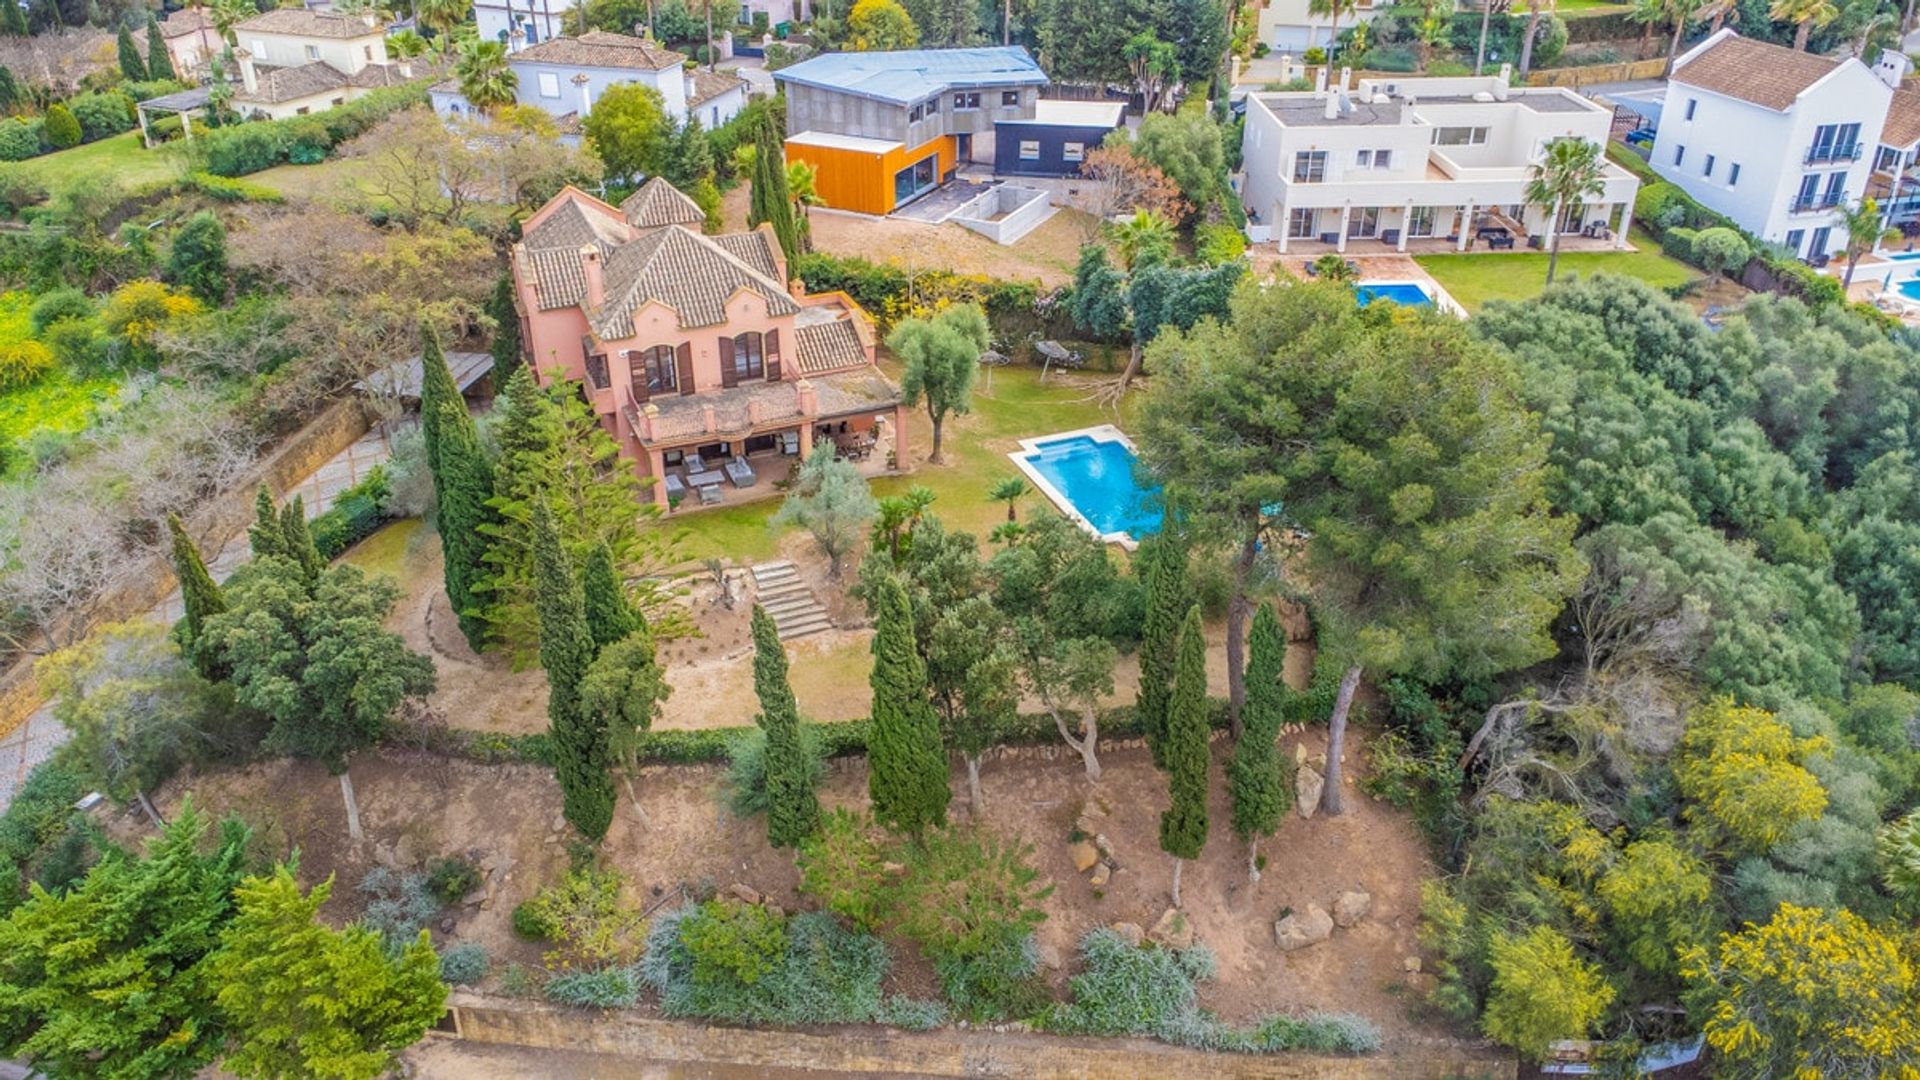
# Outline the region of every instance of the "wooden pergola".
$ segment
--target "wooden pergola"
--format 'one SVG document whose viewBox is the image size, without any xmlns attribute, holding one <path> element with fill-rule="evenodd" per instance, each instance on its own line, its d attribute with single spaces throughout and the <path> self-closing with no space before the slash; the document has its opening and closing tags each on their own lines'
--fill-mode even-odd
<svg viewBox="0 0 1920 1080">
<path fill-rule="evenodd" d="M 204 86 L 159 96 L 137 103 L 136 107 L 144 145 L 150 149 L 154 144 L 150 128 L 149 116 L 177 115 L 181 118 L 183 134 L 188 141 L 192 140 L 191 113 L 208 108 L 212 88 Z"/>
</svg>

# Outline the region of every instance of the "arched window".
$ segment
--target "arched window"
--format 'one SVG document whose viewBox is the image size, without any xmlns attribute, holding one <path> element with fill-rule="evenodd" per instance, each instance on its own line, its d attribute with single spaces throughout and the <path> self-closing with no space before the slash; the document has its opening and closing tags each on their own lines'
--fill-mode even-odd
<svg viewBox="0 0 1920 1080">
<path fill-rule="evenodd" d="M 679 388 L 675 346 L 662 344 L 631 353 L 632 380 L 636 398 L 643 400 L 652 395 L 677 392 Z"/>
</svg>

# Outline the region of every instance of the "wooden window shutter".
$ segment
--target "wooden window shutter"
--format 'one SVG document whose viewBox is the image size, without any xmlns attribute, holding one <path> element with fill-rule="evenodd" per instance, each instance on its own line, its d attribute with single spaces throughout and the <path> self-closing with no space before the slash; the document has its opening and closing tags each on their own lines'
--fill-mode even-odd
<svg viewBox="0 0 1920 1080">
<path fill-rule="evenodd" d="M 719 354 L 723 387 L 734 387 L 737 383 L 735 368 L 735 344 L 732 338 L 724 335 L 719 338 Z"/>
<path fill-rule="evenodd" d="M 681 396 L 694 394 L 695 387 L 690 342 L 681 342 L 676 349 L 676 357 L 677 379 Z"/>
<path fill-rule="evenodd" d="M 643 403 L 647 401 L 650 395 L 646 365 L 644 357 L 651 354 L 626 350 L 625 354 L 629 366 L 631 394 L 635 401 Z"/>
<path fill-rule="evenodd" d="M 779 381 L 781 376 L 780 338 L 778 329 L 768 330 L 764 338 L 764 345 L 766 377 L 768 381 Z"/>
</svg>

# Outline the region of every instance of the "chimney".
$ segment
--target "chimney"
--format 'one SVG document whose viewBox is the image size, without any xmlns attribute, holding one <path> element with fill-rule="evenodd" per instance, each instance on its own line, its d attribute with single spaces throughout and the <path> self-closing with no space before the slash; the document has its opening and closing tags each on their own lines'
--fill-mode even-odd
<svg viewBox="0 0 1920 1080">
<path fill-rule="evenodd" d="M 702 407 L 701 415 L 702 415 L 703 432 L 710 434 L 718 433 L 717 412 L 710 398 Z"/>
<path fill-rule="evenodd" d="M 586 306 L 590 309 L 598 308 L 605 300 L 605 293 L 602 258 L 599 249 L 593 245 L 583 245 L 580 250 L 580 255 L 585 282 L 585 296 Z"/>
<path fill-rule="evenodd" d="M 361 20 L 367 28 L 371 29 L 377 26 L 377 22 L 375 14 L 371 9 L 362 13 Z"/>
<path fill-rule="evenodd" d="M 1343 66 L 1340 71 L 1338 88 L 1344 91 L 1349 88 L 1352 82 L 1352 71 L 1351 67 Z"/>
<path fill-rule="evenodd" d="M 1502 88 L 1511 84 L 1512 70 L 1512 66 L 1509 62 L 1501 65 L 1498 75 L 1499 82 Z"/>
<path fill-rule="evenodd" d="M 1507 80 L 1503 78 L 1495 83 L 1492 93 L 1495 101 L 1505 101 L 1508 99 L 1510 86 Z"/>
<path fill-rule="evenodd" d="M 817 415 L 818 410 L 817 401 L 817 393 L 812 383 L 807 379 L 803 377 L 795 385 L 797 396 L 797 402 L 800 412 L 804 416 L 811 417 Z"/>
<path fill-rule="evenodd" d="M 410 59 L 402 59 L 397 66 L 398 73 L 402 79 L 409 80 L 413 78 L 413 71 Z"/>
<path fill-rule="evenodd" d="M 578 89 L 580 100 L 579 114 L 583 119 L 589 115 L 592 103 L 589 89 L 590 77 L 583 72 L 573 76 L 571 81 Z"/>
<path fill-rule="evenodd" d="M 656 431 L 660 411 L 657 405 L 649 401 L 640 411 L 640 429 L 638 433 L 643 440 L 651 441 L 657 438 Z"/>
<path fill-rule="evenodd" d="M 252 55 L 249 51 L 243 49 L 235 51 L 235 57 L 239 66 L 244 89 L 249 95 L 257 93 L 258 87 L 257 74 Z"/>
<path fill-rule="evenodd" d="M 509 53 L 517 53 L 525 47 L 526 35 L 524 30 L 516 26 L 511 31 L 509 35 L 508 48 Z"/>
<path fill-rule="evenodd" d="M 1338 118 L 1340 111 L 1339 99 L 1336 93 L 1329 92 L 1324 95 L 1324 118 L 1331 121 Z"/>
<path fill-rule="evenodd" d="M 1329 68 L 1324 64 L 1316 71 L 1315 82 L 1315 93 L 1323 93 L 1327 90 L 1329 73 Z"/>
</svg>

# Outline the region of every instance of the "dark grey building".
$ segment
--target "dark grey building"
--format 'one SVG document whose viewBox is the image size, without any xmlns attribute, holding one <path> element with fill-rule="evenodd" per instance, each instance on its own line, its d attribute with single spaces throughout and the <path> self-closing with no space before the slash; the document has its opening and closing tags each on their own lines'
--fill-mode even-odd
<svg viewBox="0 0 1920 1080">
<path fill-rule="evenodd" d="M 1078 175 L 1086 153 L 1098 147 L 1104 139 L 1123 124 L 1125 105 L 1121 102 L 1040 100 L 1031 118 L 1002 120 L 995 127 L 994 169 L 998 175 L 1049 177 Z"/>
</svg>

